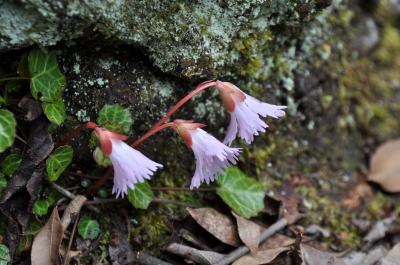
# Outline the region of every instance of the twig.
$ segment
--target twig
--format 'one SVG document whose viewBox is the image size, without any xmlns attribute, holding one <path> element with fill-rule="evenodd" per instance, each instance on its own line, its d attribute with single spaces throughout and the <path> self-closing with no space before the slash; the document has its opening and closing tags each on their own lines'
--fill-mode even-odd
<svg viewBox="0 0 400 265">
<path fill-rule="evenodd" d="M 26 145 L 28 143 L 26 141 L 19 136 L 17 135 L 15 135 L 16 140 L 17 139 Z"/>
<path fill-rule="evenodd" d="M 246 246 L 241 246 L 236 249 L 227 255 L 214 265 L 226 265 L 230 264 L 250 251 Z M 260 237 L 260 241 L 259 242 L 261 243 L 288 225 L 288 223 L 286 219 L 285 218 L 281 218 L 267 229 L 263 231 Z"/>
<path fill-rule="evenodd" d="M 0 82 L 12 80 L 29 80 L 32 78 L 24 77 L 17 76 L 15 77 L 9 77 L 0 79 Z"/>
<path fill-rule="evenodd" d="M 179 206 L 186 207 L 196 208 L 200 207 L 200 206 L 188 203 L 177 201 L 167 199 L 155 198 L 151 201 L 153 202 L 163 204 L 174 204 Z"/>
<path fill-rule="evenodd" d="M 91 205 L 102 204 L 113 203 L 125 201 L 122 199 L 94 199 L 96 200 L 87 201 L 86 200 L 85 205 Z"/>
<path fill-rule="evenodd" d="M 188 189 L 190 188 L 182 187 L 152 187 L 152 190 L 155 191 L 179 191 L 196 192 L 203 192 L 214 191 L 217 189 L 213 188 L 200 188 L 193 190 Z"/>
<path fill-rule="evenodd" d="M 190 260 L 196 263 L 196 264 L 207 265 L 214 264 L 219 261 L 219 260 L 224 259 L 224 255 L 221 254 L 216 252 L 210 251 L 199 250 L 188 246 L 176 243 L 171 243 L 173 244 L 168 245 L 166 249 L 169 252 L 180 256 Z"/>
<path fill-rule="evenodd" d="M 73 228 L 68 245 L 64 259 L 63 265 L 68 265 L 70 260 L 69 254 L 72 244 L 74 238 L 76 233 L 76 229 L 79 221 L 79 212 L 78 215 L 75 221 Z"/>
<path fill-rule="evenodd" d="M 181 229 L 179 232 L 180 237 L 181 237 L 188 242 L 192 244 L 196 247 L 205 250 L 209 251 L 213 250 L 198 239 L 189 231 L 185 229 Z"/>
<path fill-rule="evenodd" d="M 132 264 L 132 262 L 136 262 L 133 264 L 150 265 L 172 265 L 172 264 L 161 260 L 146 253 L 146 252 L 141 251 L 136 253 L 135 260 L 131 261 L 129 261 L 123 264 L 124 265 Z"/>
<path fill-rule="evenodd" d="M 49 184 L 49 185 L 61 194 L 70 199 L 73 200 L 76 198 L 76 195 L 75 195 L 62 187 L 53 182 L 49 180 L 47 181 Z M 88 209 L 95 212 L 96 213 L 100 213 L 99 209 L 94 206 L 90 205 L 88 205 Z"/>
<path fill-rule="evenodd" d="M 153 198 L 152 202 L 163 204 L 174 204 L 179 206 L 195 208 L 197 208 L 200 206 L 194 204 L 186 203 L 178 201 L 171 200 L 159 198 Z M 125 200 L 121 199 L 95 199 L 97 200 L 87 201 L 85 203 L 85 205 L 91 206 L 89 205 L 103 204 L 121 202 Z"/>
<path fill-rule="evenodd" d="M 71 222 L 77 218 L 80 212 L 82 207 L 87 200 L 87 198 L 81 195 L 77 195 L 68 205 L 64 211 L 63 215 L 61 219 L 62 224 L 65 230 L 67 229 Z"/>
<path fill-rule="evenodd" d="M 66 171 L 64 172 L 73 176 L 86 178 L 91 179 L 95 179 L 95 180 L 99 179 L 99 177 L 86 174 L 82 173 L 75 172 L 71 171 Z"/>
</svg>

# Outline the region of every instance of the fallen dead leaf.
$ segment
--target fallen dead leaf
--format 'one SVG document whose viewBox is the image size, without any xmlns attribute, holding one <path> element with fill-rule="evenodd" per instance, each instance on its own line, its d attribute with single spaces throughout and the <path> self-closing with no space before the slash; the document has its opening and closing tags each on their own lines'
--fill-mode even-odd
<svg viewBox="0 0 400 265">
<path fill-rule="evenodd" d="M 305 229 L 304 234 L 311 235 L 321 235 L 325 238 L 329 238 L 331 234 L 330 230 L 325 229 L 320 226 L 316 224 L 313 224 L 311 225 Z"/>
<path fill-rule="evenodd" d="M 276 234 L 274 235 L 262 243 L 259 247 L 260 250 L 274 249 L 274 248 L 290 246 L 290 245 L 294 244 L 295 240 L 295 239 L 289 237 L 281 234 Z"/>
<path fill-rule="evenodd" d="M 289 247 L 280 247 L 278 248 L 258 251 L 249 255 L 244 256 L 234 262 L 232 265 L 257 265 L 269 263 L 272 261 L 282 253 L 289 250 L 291 248 Z"/>
<path fill-rule="evenodd" d="M 370 161 L 370 167 L 368 176 L 368 180 L 374 182 L 378 183 L 383 189 L 389 192 L 400 192 L 400 139 L 399 139 L 389 141 L 378 147 L 378 148 L 373 155 Z"/>
<path fill-rule="evenodd" d="M 356 185 L 347 193 L 345 198 L 343 198 L 341 202 L 346 207 L 350 209 L 355 209 L 360 206 L 364 199 L 372 196 L 372 190 L 370 186 L 362 177 L 359 177 Z"/>
<path fill-rule="evenodd" d="M 238 215 L 232 212 L 232 213 L 236 219 L 237 223 L 238 231 L 239 236 L 243 243 L 249 248 L 251 252 L 256 252 L 258 248 L 259 244 L 260 238 L 261 233 L 264 228 L 257 224 Z"/>
<path fill-rule="evenodd" d="M 294 196 L 286 196 L 278 194 L 273 197 L 276 200 L 280 201 L 281 203 L 279 214 L 282 219 L 282 217 L 287 220 L 288 224 L 292 224 L 296 222 L 297 220 L 303 216 L 303 214 L 299 213 L 298 208 L 298 199 Z"/>
<path fill-rule="evenodd" d="M 191 208 L 187 208 L 189 213 L 196 222 L 206 230 L 213 235 L 222 242 L 232 246 L 239 246 L 241 243 L 237 231 L 237 227 L 233 220 L 229 217 L 219 212 L 212 208 L 197 208 L 195 209 Z"/>
<path fill-rule="evenodd" d="M 63 236 L 63 228 L 58 212 L 57 208 L 55 207 L 48 221 L 45 225 L 39 232 L 36 236 L 33 242 L 32 246 L 31 257 L 31 261 L 32 265 L 45 265 L 43 264 L 53 265 L 57 264 L 57 260 L 59 255 L 59 249 Z"/>
<path fill-rule="evenodd" d="M 329 252 L 319 250 L 304 244 L 301 244 L 301 254 L 303 262 L 302 265 L 320 265 L 324 264 L 335 265 L 346 265 L 342 259 L 337 257 L 337 254 Z"/>
<path fill-rule="evenodd" d="M 24 188 L 34 172 L 35 172 L 35 169 L 40 167 L 39 164 L 50 154 L 53 149 L 54 145 L 51 135 L 48 131 L 48 127 L 50 123 L 44 118 L 39 118 L 30 123 L 30 134 L 27 143 L 28 148 L 22 159 L 21 165 L 19 168 L 11 177 L 7 187 L 2 191 L 2 196 L 0 200 L 0 203 L 3 203 L 10 199 L 12 195 Z"/>
<path fill-rule="evenodd" d="M 397 218 L 397 214 L 394 213 L 389 217 L 381 220 L 377 222 L 373 225 L 371 229 L 368 233 L 364 238 L 365 243 L 370 243 L 370 244 L 376 241 L 385 237 L 386 233 L 391 227 Z"/>
<path fill-rule="evenodd" d="M 397 243 L 396 245 L 392 247 L 392 248 L 383 259 L 380 260 L 381 264 L 388 265 L 400 265 L 400 243 Z"/>
<path fill-rule="evenodd" d="M 24 96 L 20 101 L 18 104 L 18 108 L 19 106 L 25 114 L 24 118 L 26 122 L 27 121 L 32 121 L 36 119 L 43 113 L 41 105 L 42 104 L 38 101 L 33 99 L 32 97 L 28 96 Z"/>
<path fill-rule="evenodd" d="M 358 265 L 374 265 L 382 258 L 386 255 L 387 251 L 387 249 L 383 246 L 378 246 L 368 251 L 366 255 Z M 383 265 L 394 265 L 392 264 L 380 264 Z"/>
</svg>

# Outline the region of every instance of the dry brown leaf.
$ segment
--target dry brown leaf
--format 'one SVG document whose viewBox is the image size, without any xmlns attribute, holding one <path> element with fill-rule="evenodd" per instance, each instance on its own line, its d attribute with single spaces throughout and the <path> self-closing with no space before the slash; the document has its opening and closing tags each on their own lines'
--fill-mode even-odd
<svg viewBox="0 0 400 265">
<path fill-rule="evenodd" d="M 381 261 L 381 264 L 400 265 L 400 243 L 397 243 L 387 254 Z"/>
<path fill-rule="evenodd" d="M 385 237 L 386 234 L 396 220 L 397 218 L 397 214 L 393 213 L 390 217 L 380 220 L 373 225 L 370 230 L 364 238 L 365 243 L 372 243 Z"/>
<path fill-rule="evenodd" d="M 319 265 L 323 264 L 338 265 L 346 265 L 343 260 L 337 257 L 338 254 L 322 251 L 309 246 L 304 244 L 301 244 L 301 253 L 303 262 L 302 265 Z"/>
<path fill-rule="evenodd" d="M 252 252 L 256 252 L 258 248 L 260 239 L 261 232 L 262 232 L 264 228 L 257 224 L 238 215 L 236 215 L 233 211 L 232 213 L 236 218 L 239 236 L 242 241 L 251 251 Z"/>
<path fill-rule="evenodd" d="M 365 181 L 364 177 L 359 176 L 357 182 L 357 184 L 348 191 L 346 195 L 341 201 L 342 205 L 350 209 L 355 209 L 360 206 L 365 199 L 372 196 L 373 195 L 372 190 L 369 184 Z"/>
<path fill-rule="evenodd" d="M 232 265 L 257 265 L 264 264 L 268 263 L 272 261 L 280 254 L 290 249 L 290 247 L 280 247 L 278 248 L 266 250 L 258 251 L 249 255 L 244 256 L 234 262 Z"/>
<path fill-rule="evenodd" d="M 391 192 L 400 192 L 400 139 L 392 140 L 385 143 L 378 148 L 373 155 L 370 161 L 370 167 L 368 176 L 368 180 L 374 182 L 378 183 L 384 190 Z"/>
<path fill-rule="evenodd" d="M 274 249 L 274 248 L 290 246 L 290 245 L 294 244 L 295 240 L 296 239 L 280 234 L 276 234 L 274 235 L 262 243 L 259 248 L 261 250 Z"/>
<path fill-rule="evenodd" d="M 293 224 L 304 215 L 298 212 L 298 199 L 294 196 L 286 196 L 278 194 L 273 197 L 273 199 L 274 199 L 281 202 L 280 210 L 279 211 L 279 215 L 287 220 L 288 224 Z"/>
<path fill-rule="evenodd" d="M 232 246 L 239 246 L 241 243 L 238 236 L 236 224 L 234 222 L 231 218 L 219 212 L 212 208 L 195 208 L 197 209 L 190 208 L 186 208 L 194 220 L 201 226 L 206 230 L 213 235 L 222 242 Z"/>
<path fill-rule="evenodd" d="M 55 207 L 48 221 L 39 232 L 36 236 L 33 242 L 32 246 L 31 257 L 31 261 L 32 265 L 53 265 L 57 264 L 57 260 L 59 255 L 59 249 L 63 236 L 63 228 L 58 212 L 57 207 Z"/>
</svg>

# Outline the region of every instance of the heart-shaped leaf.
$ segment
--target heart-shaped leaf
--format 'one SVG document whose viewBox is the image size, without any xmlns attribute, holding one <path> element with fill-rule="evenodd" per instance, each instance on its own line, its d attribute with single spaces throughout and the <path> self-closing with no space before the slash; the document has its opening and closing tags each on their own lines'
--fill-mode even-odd
<svg viewBox="0 0 400 265">
<path fill-rule="evenodd" d="M 0 174 L 0 191 L 6 187 L 7 187 L 7 181 L 5 177 L 3 177 L 5 176 Z"/>
<path fill-rule="evenodd" d="M 12 154 L 8 156 L 7 156 L 1 164 L 1 171 L 4 175 L 9 176 L 10 176 L 17 170 L 21 163 L 22 159 L 22 157 L 18 154 Z"/>
<path fill-rule="evenodd" d="M 45 114 L 50 121 L 58 125 L 60 125 L 64 122 L 66 115 L 65 110 L 65 106 L 62 100 L 63 99 L 61 99 L 49 102 L 43 102 L 42 106 Z"/>
<path fill-rule="evenodd" d="M 56 149 L 49 157 L 46 161 L 46 167 L 48 176 L 51 181 L 56 181 L 62 173 L 68 166 L 71 162 L 73 157 L 73 150 L 71 146 L 67 145 L 66 146 L 62 146 Z"/>
<path fill-rule="evenodd" d="M 41 95 L 41 100 L 48 102 L 54 101 L 60 99 L 63 88 L 65 82 L 64 77 L 58 66 L 57 59 L 55 54 L 42 49 L 37 48 L 30 51 L 28 58 L 28 63 L 29 71 L 31 75 L 31 91 L 33 98 L 38 99 Z"/>
<path fill-rule="evenodd" d="M 2 109 L 0 109 L 0 153 L 7 149 L 7 148 L 13 144 L 16 132 L 16 122 L 14 116 L 10 111 Z"/>
<path fill-rule="evenodd" d="M 54 192 L 50 192 L 45 198 L 41 198 L 36 200 L 33 206 L 33 210 L 32 208 L 33 213 L 39 216 L 43 216 L 47 215 L 49 207 L 51 207 L 56 201 L 56 195 Z"/>
<path fill-rule="evenodd" d="M 128 192 L 128 199 L 132 205 L 136 208 L 141 209 L 147 209 L 153 197 L 153 193 L 150 186 L 147 182 L 141 182 L 143 183 L 139 183 L 135 184 L 135 188 L 133 189 L 129 189 Z"/>
<path fill-rule="evenodd" d="M 97 121 L 98 125 L 99 125 L 113 131 L 120 133 L 125 133 L 125 134 L 129 133 L 132 123 L 132 119 L 129 110 L 118 105 L 105 105 L 101 110 L 98 117 Z"/>
<path fill-rule="evenodd" d="M 96 239 L 100 232 L 100 227 L 98 222 L 88 217 L 83 217 L 79 222 L 78 227 L 78 231 L 79 235 L 81 235 L 83 239 L 87 240 L 89 239 L 91 240 Z"/>
<path fill-rule="evenodd" d="M 93 153 L 93 157 L 96 163 L 101 166 L 106 167 L 111 166 L 112 164 L 112 162 L 109 156 L 104 156 L 104 155 L 100 147 L 96 147 Z"/>
<path fill-rule="evenodd" d="M 6 265 L 10 264 L 11 260 L 11 259 L 8 247 L 6 245 L 2 244 L 0 244 L 0 265 Z"/>
<path fill-rule="evenodd" d="M 217 182 L 218 184 L 217 193 L 223 200 L 226 203 L 238 214 L 244 217 L 249 218 L 258 214 L 264 207 L 264 198 L 265 194 L 262 185 L 253 179 L 248 177 L 241 171 L 235 167 L 229 167 L 222 176 L 219 177 Z"/>
</svg>

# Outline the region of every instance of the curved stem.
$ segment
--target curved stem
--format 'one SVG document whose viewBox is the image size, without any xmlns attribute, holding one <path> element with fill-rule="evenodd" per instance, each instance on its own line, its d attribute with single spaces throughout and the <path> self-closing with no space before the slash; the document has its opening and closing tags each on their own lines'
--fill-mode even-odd
<svg viewBox="0 0 400 265">
<path fill-rule="evenodd" d="M 142 136 L 137 140 L 132 143 L 131 146 L 134 148 L 141 144 L 144 141 L 151 136 L 160 131 L 169 127 L 175 126 L 173 122 L 170 122 L 156 127 L 152 126 L 154 127 L 147 132 L 147 133 Z"/>
<path fill-rule="evenodd" d="M 172 107 L 170 109 L 167 113 L 167 114 L 162 117 L 158 122 L 154 124 L 151 130 L 161 125 L 181 107 L 194 96 L 206 89 L 215 85 L 217 83 L 214 81 L 206 81 L 197 86 L 194 90 L 190 92 L 183 98 L 179 101 Z"/>
</svg>

